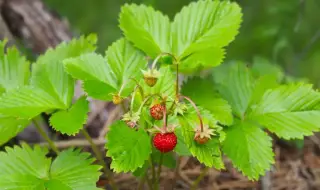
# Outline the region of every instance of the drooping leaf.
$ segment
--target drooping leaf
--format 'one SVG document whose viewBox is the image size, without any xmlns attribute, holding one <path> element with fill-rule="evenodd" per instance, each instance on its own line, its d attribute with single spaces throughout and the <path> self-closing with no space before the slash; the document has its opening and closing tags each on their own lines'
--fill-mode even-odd
<svg viewBox="0 0 320 190">
<path fill-rule="evenodd" d="M 252 124 L 243 122 L 244 123 L 239 123 L 231 127 L 227 128 L 226 133 L 226 138 L 223 144 L 223 151 L 231 160 L 234 165 L 246 176 L 250 179 L 258 179 L 260 175 L 264 175 L 265 171 L 270 169 L 270 165 L 274 163 L 272 148 L 272 139 L 262 130 L 259 127 Z"/>
<path fill-rule="evenodd" d="M 170 37 L 170 22 L 168 17 L 163 15 L 160 11 L 155 11 L 152 7 L 148 7 L 144 5 L 126 4 L 121 8 L 120 19 L 119 17 L 120 26 L 126 38 L 134 44 L 138 48 L 145 52 L 148 56 L 155 57 L 162 52 L 168 52 L 171 50 Z"/>
<path fill-rule="evenodd" d="M 225 79 L 221 82 L 219 87 L 219 91 L 222 97 L 228 101 L 231 106 L 233 110 L 234 114 L 241 118 L 243 118 L 246 111 L 247 111 L 253 91 L 254 86 L 254 82 L 250 72 L 242 63 L 237 63 L 235 64 L 229 65 L 228 73 L 224 73 L 227 75 Z"/>
<path fill-rule="evenodd" d="M 173 44 L 173 53 L 178 56 L 180 60 L 189 57 L 195 56 L 203 59 L 197 60 L 202 62 L 202 64 L 212 66 L 220 64 L 222 55 L 218 50 L 228 45 L 235 37 L 240 26 L 242 14 L 241 9 L 236 3 L 232 3 L 228 1 L 219 1 L 205 0 L 203 1 L 194 2 L 185 7 L 176 15 L 172 24 Z M 182 61 L 181 68 L 182 66 L 182 72 L 185 69 Z M 204 56 L 203 52 L 207 52 Z M 198 62 L 193 63 L 198 65 Z"/>
<path fill-rule="evenodd" d="M 100 174 L 99 170 L 102 166 L 91 165 L 94 160 L 88 157 L 91 155 L 88 153 L 80 153 L 80 151 L 70 149 L 61 153 L 51 165 L 51 159 L 46 157 L 48 150 L 36 146 L 32 149 L 27 145 L 23 143 L 22 147 L 16 146 L 13 148 L 6 147 L 6 152 L 0 152 L 0 189 L 17 190 L 42 190 L 47 188 L 50 190 L 60 189 L 67 190 L 97 190 L 96 186 L 96 182 L 99 178 Z"/>
<path fill-rule="evenodd" d="M 252 113 L 249 115 L 250 119 L 254 120 L 258 122 L 276 134 L 280 137 L 287 139 L 296 138 L 303 138 L 304 136 L 311 135 L 314 131 L 319 131 L 320 127 L 319 125 L 320 119 L 320 110 L 316 107 L 320 105 L 320 93 L 312 89 L 312 85 L 308 85 L 299 83 L 301 84 L 295 84 L 283 85 L 277 88 L 272 90 L 268 90 L 261 99 L 253 108 Z"/>
<path fill-rule="evenodd" d="M 138 168 L 143 166 L 144 162 L 148 159 L 152 151 L 151 141 L 147 133 L 142 129 L 136 130 L 129 127 L 122 121 L 116 121 L 110 128 L 110 130 L 106 136 L 107 140 L 106 149 L 107 147 L 107 156 L 111 157 L 112 159 L 111 167 L 114 171 L 119 172 L 123 172 L 134 171 Z"/>
<path fill-rule="evenodd" d="M 130 43 L 123 38 L 112 44 L 108 49 L 106 53 L 106 58 L 105 58 L 98 54 L 94 53 L 85 54 L 78 57 L 65 60 L 64 64 L 67 71 L 70 74 L 75 78 L 80 79 L 84 81 L 84 90 L 91 96 L 95 98 L 106 100 L 112 100 L 112 96 L 109 94 L 119 92 L 123 83 L 127 83 L 123 90 L 123 94 L 127 95 L 129 90 L 133 90 L 135 83 L 128 78 L 134 78 L 139 81 L 142 76 L 141 69 L 145 68 L 146 62 L 141 52 L 137 51 Z"/>
<path fill-rule="evenodd" d="M 29 122 L 28 120 L 24 119 L 19 119 L 12 117 L 5 116 L 0 114 L 0 145 L 4 144 L 5 143 L 9 140 L 14 137 L 26 127 Z"/>
<path fill-rule="evenodd" d="M 30 64 L 26 59 L 25 57 L 20 55 L 18 50 L 14 47 L 6 49 L 5 51 L 5 45 L 6 47 L 7 40 L 5 40 L 0 42 L 0 95 L 2 91 L 3 92 L 20 87 L 27 84 L 28 82 L 29 77 L 30 73 Z"/>
<path fill-rule="evenodd" d="M 73 135 L 77 133 L 82 129 L 84 124 L 86 124 L 87 116 L 87 115 L 89 111 L 89 104 L 85 97 L 84 96 L 76 101 L 69 110 L 62 110 L 53 114 L 50 119 L 50 123 L 53 128 L 58 131 L 64 134 Z"/>
<path fill-rule="evenodd" d="M 54 98 L 47 93 L 40 89 L 28 86 L 25 86 L 18 89 L 8 91 L 8 92 L 3 94 L 0 98 L 0 113 L 10 116 L 29 119 L 34 117 L 45 111 L 56 109 L 66 109 L 65 105 L 58 100 Z"/>
<path fill-rule="evenodd" d="M 213 116 L 222 124 L 227 125 L 231 125 L 233 121 L 232 111 L 231 107 L 226 100 L 225 100 L 218 96 L 218 95 L 214 87 L 215 84 L 210 79 L 206 78 L 203 79 L 198 77 L 193 77 L 195 78 L 188 79 L 188 81 L 182 85 L 182 94 L 189 97 L 190 98 L 198 105 L 210 111 Z"/>
</svg>

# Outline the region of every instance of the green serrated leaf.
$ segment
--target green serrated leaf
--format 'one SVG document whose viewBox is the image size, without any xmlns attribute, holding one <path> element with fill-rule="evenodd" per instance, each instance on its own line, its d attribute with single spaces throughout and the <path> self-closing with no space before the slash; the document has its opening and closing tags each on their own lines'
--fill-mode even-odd
<svg viewBox="0 0 320 190">
<path fill-rule="evenodd" d="M 254 87 L 251 98 L 250 102 L 250 106 L 251 105 L 258 103 L 261 99 L 266 91 L 270 89 L 273 89 L 279 86 L 278 82 L 277 84 L 277 79 L 272 75 L 264 75 L 260 77 L 255 81 Z"/>
<path fill-rule="evenodd" d="M 75 78 L 83 80 L 84 84 L 83 86 L 88 95 L 98 99 L 109 100 L 113 99 L 110 93 L 119 92 L 123 83 L 127 83 L 123 89 L 122 95 L 127 95 L 133 90 L 135 83 L 128 78 L 134 78 L 139 81 L 142 76 L 140 69 L 145 68 L 146 62 L 141 52 L 137 51 L 130 43 L 123 38 L 121 39 L 112 44 L 108 49 L 106 53 L 106 58 L 105 58 L 98 54 L 94 53 L 85 54 L 78 57 L 65 60 L 64 63 L 67 72 Z"/>
<path fill-rule="evenodd" d="M 71 149 L 61 152 L 51 166 L 51 159 L 45 157 L 49 150 L 36 146 L 32 149 L 27 144 L 22 144 L 22 147 L 16 146 L 13 148 L 6 147 L 6 152 L 0 152 L 0 189 L 21 190 L 43 190 L 47 188 L 50 190 L 54 190 L 58 187 L 65 190 L 97 190 L 96 185 L 96 181 L 99 179 L 101 166 L 91 165 L 94 160 L 89 158 L 90 154 L 88 153 L 81 153 L 77 150 L 75 151 Z"/>
<path fill-rule="evenodd" d="M 119 172 L 123 172 L 134 171 L 138 168 L 143 166 L 144 162 L 148 159 L 152 151 L 151 142 L 150 138 L 144 130 L 140 129 L 137 131 L 129 127 L 122 121 L 118 121 L 112 125 L 106 137 L 107 138 L 107 142 L 106 146 L 107 150 L 107 156 L 111 157 L 112 159 L 111 167 L 114 171 Z"/>
<path fill-rule="evenodd" d="M 18 50 L 15 47 L 9 48 L 5 50 L 5 45 L 6 47 L 7 40 L 5 40 L 0 42 L 0 95 L 2 91 L 3 92 L 20 87 L 27 84 L 28 82 L 29 77 L 30 73 L 30 64 L 26 59 L 25 57 L 20 55 Z"/>
<path fill-rule="evenodd" d="M 91 154 L 87 152 L 82 154 L 79 150 L 68 149 L 68 150 L 61 152 L 58 156 L 53 162 L 51 166 L 50 175 L 51 180 L 56 180 L 60 182 L 71 189 L 88 190 L 97 190 L 96 186 L 96 182 L 99 178 L 101 173 L 98 171 L 103 167 L 98 165 L 91 165 L 95 160 L 94 158 L 90 158 Z"/>
<path fill-rule="evenodd" d="M 148 7 L 144 5 L 126 4 L 121 8 L 121 12 L 119 17 L 120 27 L 124 33 L 127 39 L 131 41 L 136 47 L 144 51 L 148 56 L 155 57 L 162 52 L 169 52 L 171 48 L 170 45 L 170 34 L 169 36 L 170 28 L 170 22 L 168 17 L 163 15 L 160 11 L 155 11 L 152 7 Z"/>
<path fill-rule="evenodd" d="M 284 73 L 280 66 L 275 64 L 271 64 L 267 59 L 260 57 L 254 57 L 252 68 L 252 72 L 255 77 L 259 77 L 265 75 L 273 76 L 277 81 L 281 81 L 284 77 Z"/>
<path fill-rule="evenodd" d="M 173 53 L 178 56 L 181 61 L 182 59 L 194 56 L 203 58 L 197 61 L 202 61 L 204 65 L 211 66 L 218 65 L 222 59 L 218 59 L 210 58 L 210 52 L 212 56 L 218 55 L 217 57 L 223 57 L 223 53 L 216 53 L 212 55 L 214 48 L 219 52 L 219 48 L 227 46 L 230 42 L 234 40 L 240 26 L 242 14 L 241 9 L 236 3 L 232 3 L 228 1 L 219 1 L 205 0 L 191 3 L 182 9 L 181 12 L 176 15 L 172 24 L 173 44 Z M 183 70 L 183 61 L 181 65 Z M 193 63 L 197 65 L 197 62 Z M 204 52 L 206 52 L 204 57 Z"/>
<path fill-rule="evenodd" d="M 0 145 L 4 144 L 5 143 L 9 140 L 14 137 L 26 127 L 29 122 L 28 120 L 24 119 L 19 119 L 12 117 L 8 117 L 0 114 Z"/>
<path fill-rule="evenodd" d="M 320 104 L 320 93 L 312 89 L 312 85 L 309 85 L 300 83 L 296 84 L 283 85 L 277 88 L 270 90 L 268 90 L 257 104 L 252 107 L 252 112 L 249 116 L 250 119 L 258 122 L 279 136 L 286 139 L 299 138 L 301 139 L 305 136 L 312 135 L 312 133 L 320 129 L 319 123 L 320 121 L 320 110 L 317 108 Z"/>
<path fill-rule="evenodd" d="M 182 94 L 189 97 L 190 98 L 198 105 L 210 111 L 213 116 L 222 124 L 227 125 L 231 125 L 233 122 L 232 110 L 230 105 L 229 105 L 227 101 L 217 96 L 217 93 L 214 88 L 214 83 L 210 79 L 206 78 L 203 79 L 198 77 L 193 77 L 195 78 L 188 79 L 188 81 L 182 85 Z"/>
<path fill-rule="evenodd" d="M 56 99 L 52 97 L 47 93 L 40 89 L 28 86 L 25 86 L 18 89 L 12 90 L 4 94 L 0 98 L 0 113 L 10 116 L 29 119 L 34 117 L 45 111 L 56 109 L 65 109 L 65 105 Z"/>
<path fill-rule="evenodd" d="M 174 150 L 178 155 L 183 156 L 190 156 L 192 155 L 189 150 L 187 145 L 184 140 L 184 138 L 182 134 L 182 129 L 183 128 L 179 127 L 175 129 L 175 133 L 177 137 L 177 144 Z"/>
<path fill-rule="evenodd" d="M 45 91 L 53 97 L 58 101 L 65 105 L 65 109 L 68 108 L 71 103 L 74 93 L 74 80 L 64 71 L 63 60 L 69 58 L 78 56 L 84 53 L 95 51 L 96 35 L 90 35 L 87 37 L 82 37 L 78 39 L 74 39 L 67 43 L 62 43 L 54 49 L 50 49 L 43 55 L 38 58 L 36 63 L 33 66 L 33 70 L 31 80 L 31 85 L 41 89 Z"/>
<path fill-rule="evenodd" d="M 231 106 L 233 110 L 234 114 L 241 118 L 243 118 L 246 111 L 247 111 L 253 91 L 254 87 L 254 82 L 250 72 L 246 67 L 246 66 L 241 63 L 235 63 L 237 64 L 232 64 L 228 65 L 228 72 L 226 78 L 224 78 L 223 82 L 222 80 L 218 89 L 222 97 L 228 101 Z"/>
<path fill-rule="evenodd" d="M 82 129 L 84 124 L 86 124 L 87 116 L 87 115 L 89 111 L 89 102 L 87 101 L 85 96 L 84 96 L 80 98 L 72 105 L 72 106 L 69 110 L 65 111 L 66 110 L 59 111 L 53 114 L 50 118 L 50 125 L 56 130 L 64 134 L 73 135 L 77 133 Z"/>
<path fill-rule="evenodd" d="M 263 131 L 259 127 L 252 124 L 242 122 L 244 123 L 239 123 L 231 127 L 226 130 L 226 138 L 223 144 L 223 151 L 231 160 L 234 165 L 240 170 L 250 179 L 257 180 L 260 175 L 264 175 L 265 171 L 270 169 L 270 165 L 274 163 L 274 154 L 272 150 L 272 139 Z"/>
</svg>

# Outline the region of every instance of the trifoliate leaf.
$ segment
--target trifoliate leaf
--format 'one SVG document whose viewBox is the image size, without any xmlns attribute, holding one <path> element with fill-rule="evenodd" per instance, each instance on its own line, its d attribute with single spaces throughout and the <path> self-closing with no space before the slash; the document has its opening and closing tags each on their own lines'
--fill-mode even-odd
<svg viewBox="0 0 320 190">
<path fill-rule="evenodd" d="M 64 134 L 73 135 L 77 133 L 82 129 L 84 124 L 85 124 L 87 119 L 87 115 L 89 111 L 89 104 L 85 97 L 84 96 L 76 101 L 69 110 L 63 110 L 55 113 L 51 116 L 50 121 L 51 126 L 56 130 Z"/>
<path fill-rule="evenodd" d="M 250 72 L 242 63 L 236 63 L 238 64 L 227 65 L 229 66 L 228 73 L 225 73 L 226 77 L 223 81 L 222 80 L 219 87 L 219 91 L 222 97 L 228 101 L 231 106 L 233 110 L 234 114 L 241 118 L 243 118 L 246 111 L 249 105 L 250 101 L 253 91 L 254 86 L 254 82 Z"/>
<path fill-rule="evenodd" d="M 261 99 L 259 103 L 253 107 L 252 113 L 249 115 L 250 119 L 257 121 L 262 125 L 269 129 L 272 132 L 285 139 L 298 138 L 302 139 L 304 136 L 311 135 L 314 131 L 319 131 L 320 128 L 319 124 L 320 120 L 320 110 L 316 107 L 320 105 L 320 93 L 312 89 L 312 85 L 300 84 L 291 84 L 287 85 L 283 85 L 277 88 L 272 90 L 268 90 Z"/>
<path fill-rule="evenodd" d="M 214 82 L 207 78 L 203 79 L 198 77 L 193 77 L 195 78 L 190 78 L 187 82 L 183 84 L 182 89 L 182 94 L 189 97 L 190 98 L 198 105 L 210 111 L 213 116 L 222 124 L 227 125 L 231 125 L 233 121 L 232 111 L 231 107 L 226 100 L 223 99 L 217 95 L 217 93 L 214 88 Z"/>
<path fill-rule="evenodd" d="M 47 93 L 40 89 L 28 86 L 25 86 L 18 89 L 8 91 L 8 92 L 3 94 L 0 98 L 0 113 L 10 116 L 29 119 L 34 117 L 45 111 L 56 109 L 66 109 L 65 105 Z"/>
<path fill-rule="evenodd" d="M 28 81 L 30 73 L 30 64 L 26 59 L 25 57 L 20 55 L 18 50 L 15 47 L 9 48 L 5 50 L 5 45 L 6 47 L 7 40 L 5 40 L 0 42 L 0 95 L 2 91 L 3 92 L 20 87 L 28 83 Z"/>
<path fill-rule="evenodd" d="M 65 105 L 66 109 L 70 105 L 74 94 L 74 80 L 64 71 L 63 60 L 69 58 L 78 56 L 83 53 L 95 51 L 96 36 L 89 36 L 87 37 L 82 37 L 78 39 L 73 40 L 68 43 L 63 43 L 59 45 L 54 49 L 50 49 L 43 55 L 38 58 L 37 62 L 33 65 L 33 69 L 31 81 L 31 85 L 41 89 L 45 91 L 53 97 L 58 101 Z"/>
<path fill-rule="evenodd" d="M 169 52 L 171 48 L 170 39 L 170 22 L 168 17 L 163 15 L 160 11 L 155 11 L 152 7 L 148 7 L 144 5 L 126 4 L 121 8 L 120 19 L 119 17 L 120 27 L 127 39 L 131 41 L 136 47 L 144 51 L 148 56 L 155 57 L 162 52 Z"/>
<path fill-rule="evenodd" d="M 234 165 L 246 176 L 250 179 L 257 180 L 260 175 L 264 175 L 265 171 L 270 169 L 270 165 L 274 163 L 272 148 L 272 139 L 263 131 L 259 127 L 252 124 L 242 122 L 244 123 L 239 123 L 231 127 L 226 129 L 226 138 L 223 144 L 223 151 L 231 160 Z"/>
<path fill-rule="evenodd" d="M 134 78 L 139 81 L 142 76 L 140 69 L 144 69 L 147 63 L 141 52 L 137 51 L 130 43 L 123 38 L 110 45 L 106 53 L 108 55 L 105 58 L 98 54 L 94 53 L 84 54 L 78 57 L 65 60 L 64 63 L 67 72 L 75 78 L 79 79 L 84 81 L 84 89 L 88 94 L 88 95 L 98 99 L 111 100 L 113 96 L 109 94 L 119 92 L 123 83 L 126 83 L 121 95 L 127 95 L 129 91 L 133 90 L 135 82 L 128 78 Z"/>
<path fill-rule="evenodd" d="M 173 72 L 170 68 L 171 67 L 163 67 L 159 70 L 160 72 L 160 76 L 155 86 L 151 87 L 146 84 L 144 80 L 141 80 L 140 85 L 141 85 L 146 96 L 154 94 L 160 94 L 169 97 L 174 98 L 175 96 L 175 76 Z"/>
<path fill-rule="evenodd" d="M 189 60 L 193 56 L 200 58 L 204 65 L 209 66 L 219 65 L 222 60 L 223 54 L 219 48 L 227 46 L 230 42 L 234 40 L 240 26 L 242 14 L 241 9 L 236 3 L 232 3 L 228 1 L 219 1 L 205 0 L 191 3 L 182 9 L 181 12 L 176 15 L 172 24 L 173 44 L 173 53 L 178 56 L 180 60 L 181 60 L 189 56 Z M 182 61 L 181 67 L 182 71 L 187 68 Z M 209 56 L 220 57 L 215 59 Z M 202 54 L 206 51 L 206 55 Z M 197 62 L 193 63 L 197 65 Z"/>
<path fill-rule="evenodd" d="M 1 145 L 5 143 L 9 140 L 14 137 L 26 127 L 29 122 L 28 120 L 24 119 L 20 119 L 12 117 L 5 116 L 0 114 L 0 145 Z"/>
<path fill-rule="evenodd" d="M 144 162 L 148 159 L 152 151 L 151 142 L 150 138 L 146 132 L 142 129 L 136 130 L 129 127 L 122 121 L 118 121 L 112 125 L 106 137 L 107 138 L 107 142 L 106 146 L 107 150 L 107 156 L 112 158 L 111 168 L 116 172 L 123 172 L 134 171 L 138 168 L 143 166 Z"/>
<path fill-rule="evenodd" d="M 71 149 L 60 153 L 51 166 L 51 159 L 46 157 L 48 150 L 36 146 L 32 149 L 27 145 L 23 143 L 22 147 L 16 146 L 13 148 L 6 147 L 6 152 L 0 152 L 0 189 L 21 190 L 30 190 L 28 189 L 41 190 L 45 189 L 54 190 L 57 188 L 65 190 L 97 190 L 96 186 L 96 182 L 99 178 L 100 174 L 99 170 L 102 166 L 91 165 L 94 160 L 88 157 L 91 155 L 88 153 L 81 153 L 77 150 L 75 151 Z"/>
<path fill-rule="evenodd" d="M 222 159 L 219 145 L 219 141 L 217 137 L 212 137 L 209 141 L 204 144 L 198 144 L 194 139 L 195 135 L 194 128 L 195 130 L 194 124 L 191 119 L 187 116 L 182 116 L 181 118 L 180 116 L 180 121 L 182 132 L 182 134 L 191 154 L 196 157 L 199 161 L 209 167 L 213 167 L 213 166 L 217 169 L 223 169 L 224 165 Z"/>
</svg>

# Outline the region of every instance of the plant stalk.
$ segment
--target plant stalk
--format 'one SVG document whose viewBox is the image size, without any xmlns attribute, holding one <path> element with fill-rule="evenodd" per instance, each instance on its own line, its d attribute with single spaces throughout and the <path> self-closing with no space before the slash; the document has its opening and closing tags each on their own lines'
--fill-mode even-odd
<svg viewBox="0 0 320 190">
<path fill-rule="evenodd" d="M 110 186 L 111 184 L 112 189 L 117 190 L 119 189 L 117 187 L 112 176 L 112 172 L 108 169 L 104 161 L 103 157 L 96 144 L 95 144 L 85 128 L 82 131 L 83 134 L 87 140 L 90 144 L 92 149 L 96 156 L 96 157 L 102 166 L 105 174 L 106 179 L 110 181 Z"/>
<path fill-rule="evenodd" d="M 198 108 L 192 100 L 188 97 L 180 95 L 180 97 L 181 97 L 187 100 L 188 102 L 189 100 L 189 102 L 194 108 L 196 112 L 199 119 L 201 130 L 202 133 L 203 131 L 203 122 L 201 114 Z"/>
<path fill-rule="evenodd" d="M 54 143 L 49 137 L 46 133 L 41 127 L 38 122 L 34 119 L 32 120 L 34 124 L 38 131 L 42 136 L 48 143 L 52 150 L 58 155 L 60 152 L 58 148 L 56 147 Z"/>
<path fill-rule="evenodd" d="M 209 169 L 208 167 L 207 167 L 203 169 L 201 173 L 198 177 L 193 183 L 190 190 L 196 190 L 196 189 L 198 185 L 205 176 Z"/>
<path fill-rule="evenodd" d="M 163 152 L 162 154 L 161 152 L 160 157 L 158 168 L 157 176 L 155 181 L 154 186 L 155 189 L 159 189 L 160 180 L 161 176 L 162 165 L 163 161 Z"/>
</svg>

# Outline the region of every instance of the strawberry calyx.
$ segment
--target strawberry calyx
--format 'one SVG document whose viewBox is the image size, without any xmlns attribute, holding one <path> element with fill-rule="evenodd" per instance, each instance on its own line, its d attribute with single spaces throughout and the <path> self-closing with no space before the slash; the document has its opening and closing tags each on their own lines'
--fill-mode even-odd
<svg viewBox="0 0 320 190">
<path fill-rule="evenodd" d="M 140 114 L 137 112 L 133 113 L 135 112 L 128 112 L 124 114 L 122 119 L 125 123 L 126 122 L 127 125 L 132 128 L 136 127 L 138 122 L 140 118 Z"/>
<path fill-rule="evenodd" d="M 160 78 L 161 73 L 156 69 L 147 69 L 149 70 L 144 71 L 146 70 L 142 70 L 143 75 L 145 83 L 149 86 L 151 87 L 155 86 L 156 82 L 157 83 L 159 76 Z"/>
<path fill-rule="evenodd" d="M 204 144 L 210 140 L 212 135 L 214 135 L 214 130 L 209 128 L 209 126 L 208 125 L 204 125 L 202 129 L 201 126 L 198 126 L 195 130 L 195 134 L 194 139 L 197 143 L 202 144 Z"/>
</svg>

